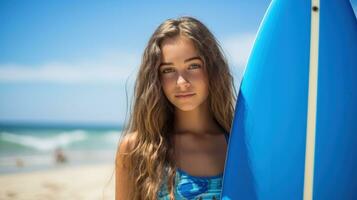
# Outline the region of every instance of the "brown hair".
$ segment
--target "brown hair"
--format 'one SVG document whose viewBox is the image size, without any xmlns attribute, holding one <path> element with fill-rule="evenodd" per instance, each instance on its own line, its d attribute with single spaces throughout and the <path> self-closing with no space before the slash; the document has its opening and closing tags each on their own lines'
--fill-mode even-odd
<svg viewBox="0 0 357 200">
<path fill-rule="evenodd" d="M 170 195 L 170 199 L 174 199 L 174 193 L 176 170 L 175 162 L 173 158 L 172 138 L 170 136 L 170 130 L 173 130 L 174 110 L 173 106 L 164 95 L 160 81 L 159 68 L 162 59 L 161 44 L 164 39 L 171 38 L 178 36 L 183 36 L 191 40 L 204 61 L 208 76 L 209 82 L 209 89 L 208 102 L 210 111 L 219 126 L 221 126 L 226 132 L 230 132 L 236 98 L 236 94 L 233 83 L 233 79 L 221 48 L 216 39 L 206 26 L 196 19 L 191 17 L 181 17 L 177 19 L 169 19 L 163 22 L 155 31 L 151 37 L 144 51 L 134 90 L 133 106 L 129 121 L 124 130 L 124 136 L 136 131 L 136 138 L 134 142 L 132 151 L 125 155 L 125 164 L 129 167 L 131 180 L 136 187 L 131 195 L 131 199 L 138 200 L 143 199 L 152 200 L 157 199 L 157 192 L 159 191 L 161 184 L 166 183 Z"/>
</svg>

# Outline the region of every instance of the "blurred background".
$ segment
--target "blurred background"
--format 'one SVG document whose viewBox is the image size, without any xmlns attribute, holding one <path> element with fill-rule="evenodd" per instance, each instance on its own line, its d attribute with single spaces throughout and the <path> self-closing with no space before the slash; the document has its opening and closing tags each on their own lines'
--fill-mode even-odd
<svg viewBox="0 0 357 200">
<path fill-rule="evenodd" d="M 22 170 L 53 166 L 53 155 L 60 151 L 67 155 L 69 163 L 76 164 L 84 162 L 111 162 L 121 130 L 125 122 L 133 90 L 133 85 L 143 50 L 150 36 L 158 25 L 165 19 L 188 15 L 197 18 L 207 25 L 220 42 L 227 57 L 235 79 L 235 84 L 238 90 L 245 64 L 260 23 L 271 0 L 229 1 L 162 1 L 94 1 L 90 0 L 76 1 L 49 1 L 34 0 L 28 1 L 0 0 L 0 174 Z M 357 0 L 352 0 L 355 11 Z"/>
<path fill-rule="evenodd" d="M 140 63 L 142 53 L 149 38 L 158 25 L 166 19 L 189 15 L 198 18 L 212 31 L 219 41 L 226 55 L 235 79 L 235 84 L 238 91 L 243 71 L 261 21 L 269 5 L 270 0 L 211 1 L 207 0 L 183 1 L 102 1 L 84 0 L 80 1 L 30 0 L 26 1 L 14 0 L 0 0 L 0 174 L 36 171 L 74 165 L 105 163 L 113 163 L 116 148 L 120 134 L 128 114 L 135 77 Z M 352 0 L 353 9 L 357 11 L 357 0 Z"/>
</svg>

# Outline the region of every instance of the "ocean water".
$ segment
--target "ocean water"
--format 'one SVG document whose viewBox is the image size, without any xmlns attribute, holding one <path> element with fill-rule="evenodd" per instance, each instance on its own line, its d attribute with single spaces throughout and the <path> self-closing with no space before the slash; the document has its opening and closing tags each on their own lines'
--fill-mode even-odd
<svg viewBox="0 0 357 200">
<path fill-rule="evenodd" d="M 90 126 L 70 125 L 24 125 L 20 124 L 4 125 L 0 125 L 0 174 L 23 172 L 56 168 L 72 165 L 108 163 L 114 163 L 115 154 L 122 128 L 123 127 Z M 58 154 L 58 150 L 61 151 L 66 161 L 60 162 L 55 158 Z"/>
</svg>

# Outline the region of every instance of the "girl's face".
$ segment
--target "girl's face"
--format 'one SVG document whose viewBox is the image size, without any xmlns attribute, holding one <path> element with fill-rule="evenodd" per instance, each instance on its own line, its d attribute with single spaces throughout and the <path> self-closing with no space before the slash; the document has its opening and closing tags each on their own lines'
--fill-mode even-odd
<svg viewBox="0 0 357 200">
<path fill-rule="evenodd" d="M 164 93 L 170 102 L 177 108 L 183 111 L 190 111 L 200 106 L 208 98 L 208 76 L 204 66 L 204 62 L 200 57 L 192 41 L 184 36 L 179 36 L 174 38 L 165 39 L 162 44 L 161 48 L 162 54 L 162 62 L 159 70 L 161 82 Z"/>
</svg>

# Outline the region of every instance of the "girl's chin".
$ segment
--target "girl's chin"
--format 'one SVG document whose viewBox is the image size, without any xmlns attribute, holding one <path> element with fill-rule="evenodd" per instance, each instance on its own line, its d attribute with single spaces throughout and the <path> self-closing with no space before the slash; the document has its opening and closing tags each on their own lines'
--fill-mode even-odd
<svg viewBox="0 0 357 200">
<path fill-rule="evenodd" d="M 186 112 L 195 110 L 197 107 L 198 106 L 192 105 L 185 105 L 183 106 L 176 106 L 176 109 L 180 109 L 178 110 Z"/>
<path fill-rule="evenodd" d="M 189 112 L 187 111 L 192 111 L 198 109 L 198 108 L 203 106 L 203 104 L 207 101 L 201 102 L 197 102 L 198 101 L 194 102 L 176 102 L 176 104 L 174 104 L 176 109 L 182 111 Z"/>
</svg>

